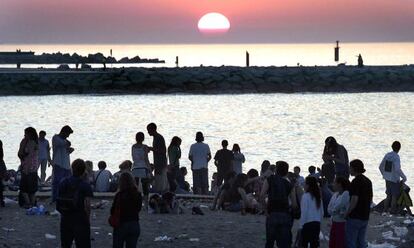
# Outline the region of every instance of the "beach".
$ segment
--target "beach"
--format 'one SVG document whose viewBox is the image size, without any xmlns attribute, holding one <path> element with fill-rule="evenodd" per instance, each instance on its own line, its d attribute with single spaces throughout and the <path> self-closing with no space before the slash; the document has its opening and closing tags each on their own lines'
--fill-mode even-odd
<svg viewBox="0 0 414 248">
<path fill-rule="evenodd" d="M 233 213 L 222 211 L 212 211 L 205 207 L 210 206 L 210 202 L 204 202 L 185 200 L 185 213 L 181 215 L 159 215 L 149 214 L 142 211 L 140 216 L 141 233 L 137 247 L 181 247 L 185 248 L 196 247 L 213 247 L 220 248 L 243 247 L 247 248 L 256 247 L 264 247 L 265 241 L 265 215 L 249 215 L 243 216 L 239 213 Z M 5 208 L 0 209 L 0 247 L 59 247 L 59 216 L 31 216 L 25 215 L 25 210 L 20 208 L 15 204 L 11 203 Z M 372 213 L 370 218 L 367 239 L 372 244 L 384 244 L 387 246 L 370 246 L 386 248 L 393 244 L 399 247 L 410 247 L 414 246 L 413 228 L 408 227 L 409 233 L 398 238 L 392 226 L 405 227 L 411 218 L 391 216 L 383 216 L 377 213 Z M 101 209 L 92 209 L 91 220 L 91 229 L 92 247 L 112 247 L 112 230 L 107 221 L 109 214 L 111 199 L 105 199 L 109 202 Z M 328 247 L 328 243 L 325 239 L 329 237 L 329 219 L 324 219 L 321 228 L 324 238 L 321 242 L 321 247 Z M 191 206 L 200 206 L 205 215 L 191 215 Z M 172 239 L 171 241 L 154 241 L 159 236 L 166 236 Z M 384 239 L 382 235 L 388 231 L 393 231 L 392 238 Z M 298 222 L 296 220 L 292 231 L 295 238 Z M 46 239 L 45 234 L 56 235 L 55 239 Z M 95 204 L 101 200 L 94 200 Z M 49 210 L 53 209 L 46 205 Z"/>
</svg>

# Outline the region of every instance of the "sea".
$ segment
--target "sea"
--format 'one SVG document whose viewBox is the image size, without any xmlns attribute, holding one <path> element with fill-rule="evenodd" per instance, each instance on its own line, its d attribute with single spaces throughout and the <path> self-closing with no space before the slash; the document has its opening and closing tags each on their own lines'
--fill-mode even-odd
<svg viewBox="0 0 414 248">
<path fill-rule="evenodd" d="M 384 154 L 390 151 L 392 142 L 397 139 L 402 143 L 401 156 L 401 165 L 408 178 L 408 185 L 414 188 L 414 97 L 414 93 L 396 92 L 392 93 L 339 93 L 245 94 L 201 95 L 182 94 L 172 95 L 63 95 L 41 96 L 0 96 L 0 139 L 3 143 L 6 163 L 9 168 L 16 169 L 19 164 L 17 152 L 26 127 L 33 126 L 39 131 L 45 130 L 49 139 L 64 125 L 68 124 L 75 130 L 70 139 L 75 150 L 70 158 L 81 158 L 93 161 L 95 166 L 101 160 L 106 161 L 110 170 L 115 172 L 122 161 L 131 158 L 131 147 L 134 142 L 135 133 L 141 131 L 147 135 L 144 143 L 151 145 L 152 139 L 146 132 L 146 124 L 155 121 L 168 146 L 173 135 L 183 138 L 181 165 L 190 168 L 188 157 L 189 147 L 194 142 L 196 131 L 202 131 L 213 155 L 220 147 L 221 140 L 227 139 L 231 146 L 235 143 L 239 144 L 246 158 L 243 168 L 244 173 L 253 168 L 259 170 L 263 160 L 274 162 L 281 160 L 287 161 L 291 167 L 300 166 L 303 176 L 308 175 L 307 168 L 312 165 L 320 166 L 325 137 L 334 136 L 348 151 L 350 159 L 360 158 L 365 164 L 368 176 L 373 181 L 375 202 L 384 198 L 385 185 L 378 168 Z M 298 63 L 309 66 L 334 65 L 332 44 L 227 44 L 223 45 L 0 45 L 0 51 L 21 50 L 31 50 L 37 53 L 48 52 L 76 53 L 84 55 L 99 52 L 109 56 L 110 48 L 116 58 L 139 56 L 167 60 L 164 66 L 175 67 L 175 56 L 179 56 L 180 66 L 197 66 L 201 64 L 214 66 L 227 65 L 243 66 L 245 52 L 250 51 L 251 65 L 266 66 L 294 66 Z M 346 44 L 341 45 L 341 62 L 356 64 L 356 55 L 361 53 L 367 65 L 398 65 L 414 63 L 414 43 L 370 43 Z M 211 161 L 209 165 L 210 177 L 216 169 Z M 191 169 L 186 179 L 192 182 Z M 47 173 L 52 173 L 49 167 Z"/>
</svg>

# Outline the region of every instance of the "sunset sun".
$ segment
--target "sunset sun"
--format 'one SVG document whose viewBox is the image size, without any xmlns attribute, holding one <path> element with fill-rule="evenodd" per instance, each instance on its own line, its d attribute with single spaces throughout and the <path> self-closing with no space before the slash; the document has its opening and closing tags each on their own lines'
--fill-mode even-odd
<svg viewBox="0 0 414 248">
<path fill-rule="evenodd" d="M 204 14 L 206 15 L 202 16 L 198 22 L 198 28 L 200 32 L 205 33 L 226 33 L 230 28 L 230 23 L 227 17 L 222 14 L 213 12 L 212 13 Z"/>
</svg>

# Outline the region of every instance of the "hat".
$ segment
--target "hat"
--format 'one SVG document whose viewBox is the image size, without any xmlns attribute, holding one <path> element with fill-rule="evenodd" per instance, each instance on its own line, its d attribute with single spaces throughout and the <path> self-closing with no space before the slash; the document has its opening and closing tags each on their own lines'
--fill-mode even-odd
<svg viewBox="0 0 414 248">
<path fill-rule="evenodd" d="M 364 173 L 367 171 L 364 169 L 364 165 L 362 161 L 358 159 L 357 159 L 350 161 L 350 167 L 352 167 L 353 168 L 355 172 L 360 173 Z"/>
</svg>

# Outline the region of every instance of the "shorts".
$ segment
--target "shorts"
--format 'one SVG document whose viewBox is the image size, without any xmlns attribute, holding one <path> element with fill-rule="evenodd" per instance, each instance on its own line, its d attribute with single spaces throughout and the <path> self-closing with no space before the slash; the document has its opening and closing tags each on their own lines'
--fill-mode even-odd
<svg viewBox="0 0 414 248">
<path fill-rule="evenodd" d="M 389 181 L 386 181 L 386 192 L 387 196 L 394 196 L 398 197 L 400 194 L 400 184 L 399 182 L 397 183 Z"/>
<path fill-rule="evenodd" d="M 28 174 L 21 173 L 20 187 L 19 185 L 21 193 L 26 193 L 31 194 L 36 193 L 38 190 L 38 177 L 37 172 L 32 172 Z"/>
<path fill-rule="evenodd" d="M 209 186 L 208 183 L 208 170 L 207 168 L 203 168 L 201 169 L 197 169 L 192 171 L 193 173 L 193 186 L 196 188 L 202 188 L 200 189 L 207 188 L 207 190 Z"/>
</svg>

